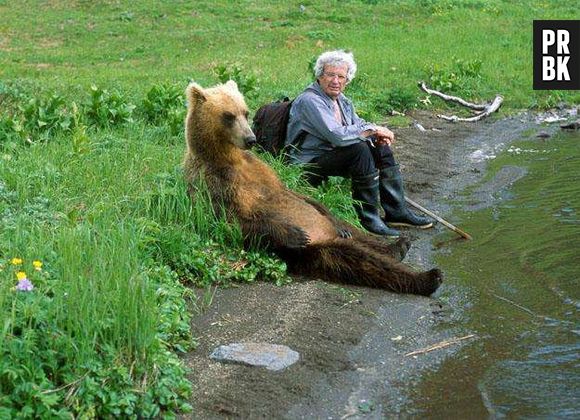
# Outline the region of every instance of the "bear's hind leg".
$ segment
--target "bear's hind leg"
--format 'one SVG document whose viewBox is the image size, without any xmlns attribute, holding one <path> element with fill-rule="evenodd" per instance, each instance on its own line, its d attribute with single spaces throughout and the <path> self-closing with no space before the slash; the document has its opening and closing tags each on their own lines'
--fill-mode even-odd
<svg viewBox="0 0 580 420">
<path fill-rule="evenodd" d="M 360 245 L 353 240 L 345 240 L 309 247 L 307 257 L 310 263 L 298 266 L 300 273 L 311 276 L 323 276 L 330 281 L 381 288 L 400 293 L 410 293 L 428 296 L 435 292 L 442 281 L 442 273 L 437 269 L 418 273 L 411 271 L 408 267 L 394 259 Z"/>
</svg>

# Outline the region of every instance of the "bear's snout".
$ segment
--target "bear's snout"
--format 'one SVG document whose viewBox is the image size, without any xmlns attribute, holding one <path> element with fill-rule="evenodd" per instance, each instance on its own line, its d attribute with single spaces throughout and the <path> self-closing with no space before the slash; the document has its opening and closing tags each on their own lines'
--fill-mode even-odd
<svg viewBox="0 0 580 420">
<path fill-rule="evenodd" d="M 253 133 L 245 138 L 244 139 L 244 143 L 247 149 L 249 149 L 253 147 L 257 142 L 256 136 Z"/>
</svg>

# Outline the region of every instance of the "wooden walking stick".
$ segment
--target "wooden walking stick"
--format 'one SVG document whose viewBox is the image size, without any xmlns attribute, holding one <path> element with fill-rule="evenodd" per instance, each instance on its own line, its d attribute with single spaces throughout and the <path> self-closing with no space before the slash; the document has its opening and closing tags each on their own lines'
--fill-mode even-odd
<svg viewBox="0 0 580 420">
<path fill-rule="evenodd" d="M 472 236 L 465 232 L 453 225 L 434 213 L 427 209 L 423 207 L 409 198 L 405 196 L 405 201 L 413 207 L 417 209 L 436 220 L 444 225 L 464 238 L 471 240 Z"/>
</svg>

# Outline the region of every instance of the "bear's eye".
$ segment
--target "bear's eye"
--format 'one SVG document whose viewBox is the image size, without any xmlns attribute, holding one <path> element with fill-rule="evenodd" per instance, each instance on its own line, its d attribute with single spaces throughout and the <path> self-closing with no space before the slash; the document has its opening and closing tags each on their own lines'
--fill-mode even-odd
<svg viewBox="0 0 580 420">
<path fill-rule="evenodd" d="M 245 119 L 248 120 L 249 116 L 249 112 L 247 111 L 245 111 L 244 114 Z"/>
<path fill-rule="evenodd" d="M 234 123 L 236 119 L 236 116 L 232 113 L 228 112 L 224 112 L 222 115 L 222 121 L 224 124 L 224 125 L 229 127 L 233 126 Z"/>
</svg>

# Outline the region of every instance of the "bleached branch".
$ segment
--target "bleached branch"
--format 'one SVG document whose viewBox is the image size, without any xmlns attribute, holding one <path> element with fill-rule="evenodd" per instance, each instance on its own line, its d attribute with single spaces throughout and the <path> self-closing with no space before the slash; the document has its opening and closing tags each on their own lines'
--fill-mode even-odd
<svg viewBox="0 0 580 420">
<path fill-rule="evenodd" d="M 419 82 L 419 87 L 426 93 L 439 97 L 445 101 L 457 103 L 472 110 L 481 111 L 472 116 L 473 117 L 464 118 L 453 115 L 453 116 L 438 115 L 438 117 L 451 122 L 463 121 L 464 122 L 472 122 L 480 120 L 485 117 L 498 110 L 503 102 L 503 98 L 501 95 L 497 95 L 491 103 L 483 104 L 475 104 L 458 97 L 445 94 L 427 87 L 425 82 Z"/>
</svg>

